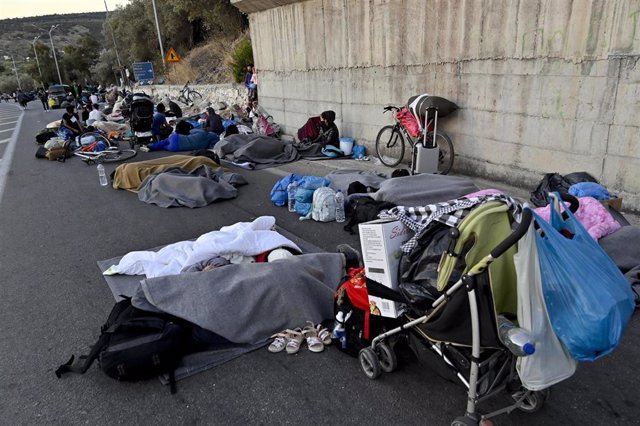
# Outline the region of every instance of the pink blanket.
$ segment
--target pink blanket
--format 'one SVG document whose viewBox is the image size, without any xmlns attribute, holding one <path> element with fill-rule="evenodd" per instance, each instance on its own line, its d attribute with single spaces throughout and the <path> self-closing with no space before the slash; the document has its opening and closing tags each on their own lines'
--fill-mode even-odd
<svg viewBox="0 0 640 426">
<path fill-rule="evenodd" d="M 591 197 L 583 197 L 578 198 L 580 205 L 577 211 L 574 215 L 576 218 L 585 228 L 592 237 L 597 240 L 618 230 L 621 226 L 611 215 L 603 205 L 597 200 Z M 535 209 L 535 212 L 549 223 L 550 217 L 550 205 Z M 565 203 L 568 207 L 570 203 Z"/>
</svg>

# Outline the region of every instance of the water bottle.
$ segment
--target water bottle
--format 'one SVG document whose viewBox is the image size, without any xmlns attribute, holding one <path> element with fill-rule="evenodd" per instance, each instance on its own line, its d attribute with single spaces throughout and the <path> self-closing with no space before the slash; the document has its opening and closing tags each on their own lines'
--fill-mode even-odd
<svg viewBox="0 0 640 426">
<path fill-rule="evenodd" d="M 532 355 L 535 351 L 535 345 L 531 336 L 527 330 L 517 327 L 509 320 L 500 314 L 497 319 L 498 325 L 498 332 L 501 342 L 515 355 L 521 357 Z"/>
<path fill-rule="evenodd" d="M 102 164 L 98 164 L 97 167 L 100 185 L 103 186 L 107 186 L 108 182 L 104 167 Z"/>
<path fill-rule="evenodd" d="M 336 222 L 345 222 L 344 194 L 343 194 L 341 190 L 337 190 L 336 195 L 335 193 L 336 211 Z"/>
<path fill-rule="evenodd" d="M 288 211 L 291 212 L 295 212 L 295 195 L 297 190 L 297 186 L 298 186 L 296 182 L 292 182 L 288 185 L 287 189 L 288 199 Z"/>
<path fill-rule="evenodd" d="M 344 336 L 344 314 L 341 310 L 336 314 L 334 326 L 332 334 L 332 338 L 336 340 L 340 340 L 341 337 Z"/>
</svg>

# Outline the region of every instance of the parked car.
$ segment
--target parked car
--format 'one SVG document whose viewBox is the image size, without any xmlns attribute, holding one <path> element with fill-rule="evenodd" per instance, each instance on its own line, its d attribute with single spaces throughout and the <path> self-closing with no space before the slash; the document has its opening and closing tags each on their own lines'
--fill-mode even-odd
<svg viewBox="0 0 640 426">
<path fill-rule="evenodd" d="M 54 108 L 60 107 L 64 101 L 73 101 L 72 88 L 68 85 L 52 85 L 48 87 L 49 107 Z"/>
</svg>

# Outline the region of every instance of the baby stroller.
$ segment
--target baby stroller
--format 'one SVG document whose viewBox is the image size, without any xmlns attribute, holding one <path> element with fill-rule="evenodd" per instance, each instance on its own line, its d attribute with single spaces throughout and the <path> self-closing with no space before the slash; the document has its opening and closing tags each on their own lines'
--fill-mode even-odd
<svg viewBox="0 0 640 426">
<path fill-rule="evenodd" d="M 516 274 L 513 259 L 516 249 L 515 245 L 526 233 L 531 222 L 531 213 L 527 208 L 522 212 L 520 222 L 512 232 L 513 211 L 520 208 L 516 205 L 509 206 L 501 201 L 489 201 L 474 207 L 455 228 L 437 222 L 420 237 L 419 245 L 438 235 L 446 235 L 438 247 L 444 247 L 444 253 L 431 253 L 432 259 L 441 259 L 437 265 L 425 265 L 424 256 L 420 259 L 413 259 L 419 266 L 420 272 L 413 274 L 415 282 L 406 282 L 401 275 L 398 292 L 367 279 L 368 294 L 407 304 L 408 310 L 403 314 L 401 326 L 375 337 L 359 354 L 360 365 L 368 378 L 375 379 L 383 372 L 391 372 L 397 367 L 397 360 L 392 346 L 403 338 L 421 363 L 427 364 L 442 376 L 452 381 L 462 383 L 468 390 L 466 413 L 452 421 L 453 426 L 479 425 L 481 421 L 518 409 L 525 412 L 534 412 L 540 409 L 548 396 L 548 389 L 531 391 L 523 387 L 516 371 L 517 357 L 499 340 L 497 314 L 514 317 L 517 310 Z M 476 409 L 477 404 L 504 391 L 509 392 L 514 400 L 510 405 L 486 414 L 479 414 Z M 577 203 L 571 210 L 577 210 Z"/>
<path fill-rule="evenodd" d="M 131 149 L 137 144 L 141 145 L 151 143 L 153 140 L 152 130 L 154 110 L 154 105 L 149 96 L 138 93 L 133 95 L 130 107 L 130 124 L 133 135 L 130 140 Z"/>
</svg>

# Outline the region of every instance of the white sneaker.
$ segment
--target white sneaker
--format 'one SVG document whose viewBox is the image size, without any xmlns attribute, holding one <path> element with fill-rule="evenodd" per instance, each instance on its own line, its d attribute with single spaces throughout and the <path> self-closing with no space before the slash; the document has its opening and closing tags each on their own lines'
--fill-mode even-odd
<svg viewBox="0 0 640 426">
<path fill-rule="evenodd" d="M 149 147 L 145 145 L 141 145 L 139 149 L 144 152 L 148 152 L 150 151 Z"/>
</svg>

